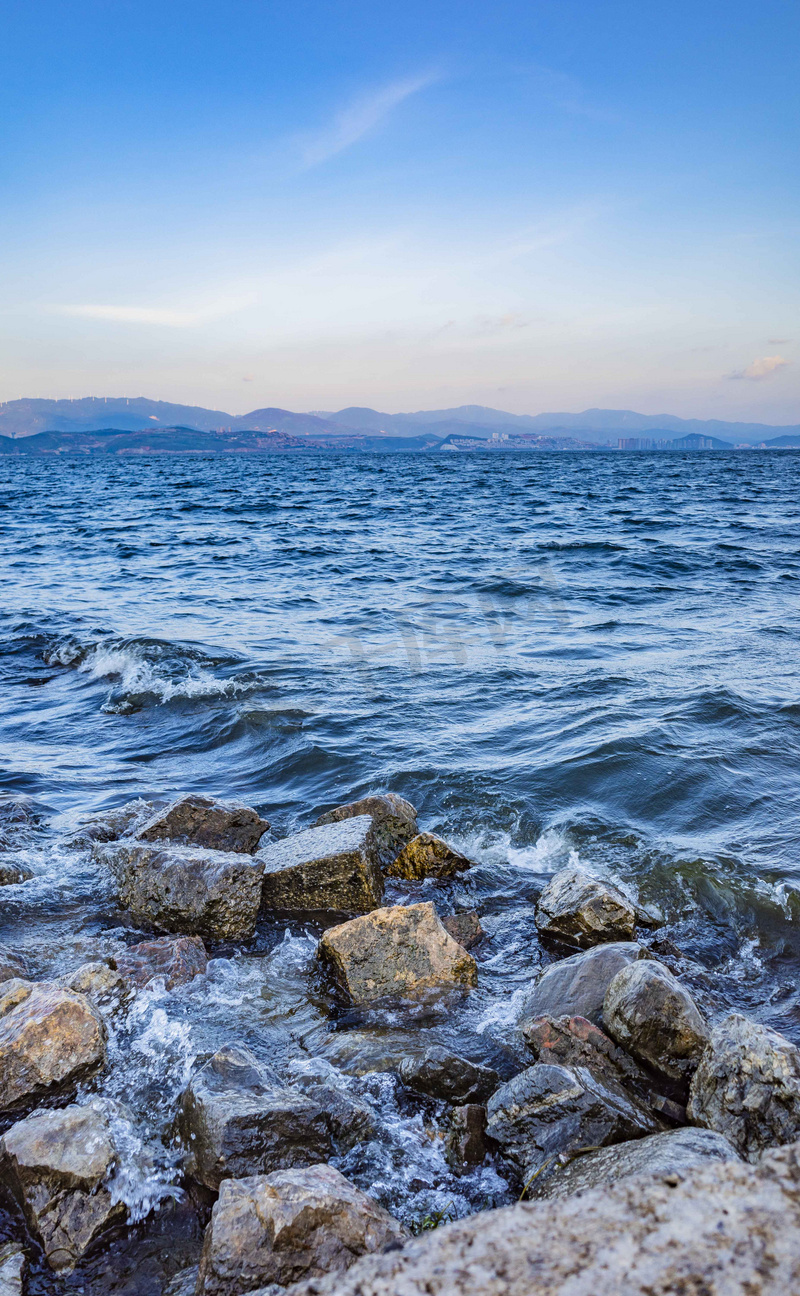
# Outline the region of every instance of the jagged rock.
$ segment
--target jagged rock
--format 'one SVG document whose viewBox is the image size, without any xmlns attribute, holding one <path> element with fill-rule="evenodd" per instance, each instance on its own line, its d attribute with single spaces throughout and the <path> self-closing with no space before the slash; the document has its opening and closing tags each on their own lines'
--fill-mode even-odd
<svg viewBox="0 0 800 1296">
<path fill-rule="evenodd" d="M 16 1243 L 0 1244 L 0 1296 L 23 1296 L 23 1282 L 26 1265 L 26 1259 L 22 1247 Z"/>
<path fill-rule="evenodd" d="M 118 1157 L 107 1118 L 96 1108 L 72 1105 L 60 1110 L 48 1110 L 30 1116 L 11 1127 L 0 1141 L 0 1154 L 5 1180 L 22 1209 L 29 1228 L 41 1244 L 50 1267 L 58 1271 L 71 1270 L 100 1233 L 127 1218 L 125 1205 L 114 1201 L 106 1183 Z"/>
<path fill-rule="evenodd" d="M 738 1162 L 715 1163 L 689 1170 L 682 1181 L 675 1177 L 627 1180 L 564 1200 L 525 1203 L 469 1216 L 411 1241 L 397 1252 L 361 1258 L 345 1275 L 304 1281 L 291 1289 L 290 1296 L 679 1296 L 788 1296 L 798 1290 L 800 1267 L 800 1151 L 796 1145 L 767 1153 L 757 1167 Z"/>
<path fill-rule="evenodd" d="M 691 1084 L 688 1112 L 690 1121 L 725 1135 L 746 1159 L 755 1161 L 764 1149 L 800 1140 L 800 1050 L 776 1031 L 732 1013 L 715 1027 Z"/>
<path fill-rule="evenodd" d="M 199 1271 L 198 1296 L 237 1296 L 257 1286 L 275 1282 L 286 1285 L 308 1275 L 341 1274 L 359 1257 L 405 1240 L 405 1231 L 385 1210 L 329 1165 L 316 1166 L 223 1182 L 206 1232 Z"/>
<path fill-rule="evenodd" d="M 441 918 L 442 924 L 447 932 L 460 944 L 467 950 L 478 944 L 484 938 L 485 933 L 481 925 L 479 915 L 475 910 L 451 915 Z"/>
<path fill-rule="evenodd" d="M 378 1129 L 375 1115 L 366 1104 L 355 1099 L 337 1087 L 312 1076 L 299 1076 L 294 1084 L 324 1113 L 337 1153 L 344 1154 L 357 1144 L 367 1142 L 376 1137 Z"/>
<path fill-rule="evenodd" d="M 31 880 L 34 875 L 32 871 L 19 863 L 5 862 L 0 862 L 0 886 L 19 884 Z"/>
<path fill-rule="evenodd" d="M 93 846 L 93 857 L 107 866 L 119 884 L 119 904 L 137 920 L 163 931 L 198 935 L 215 939 L 248 940 L 253 934 L 260 904 L 263 864 L 259 858 L 240 853 L 218 851 L 208 848 L 133 841 L 121 841 Z"/>
<path fill-rule="evenodd" d="M 555 1016 L 581 1016 L 597 1024 L 601 1023 L 605 991 L 616 974 L 631 962 L 646 957 L 646 950 L 639 944 L 628 941 L 607 943 L 552 964 L 544 970 L 525 1005 L 525 1015 L 533 1017 L 548 1014 Z"/>
<path fill-rule="evenodd" d="M 445 1155 L 450 1166 L 456 1173 L 482 1163 L 488 1153 L 488 1145 L 486 1136 L 487 1114 L 484 1106 L 477 1104 L 466 1104 L 454 1108 L 445 1142 Z"/>
<path fill-rule="evenodd" d="M 373 822 L 372 838 L 374 851 L 379 863 L 384 866 L 390 865 L 405 844 L 418 833 L 416 809 L 407 801 L 392 792 L 371 796 L 339 806 L 319 816 L 314 826 L 321 826 L 369 814 Z"/>
<path fill-rule="evenodd" d="M 261 838 L 270 826 L 255 810 L 239 802 L 217 800 L 204 796 L 193 794 L 180 798 L 148 819 L 136 832 L 137 839 L 144 841 L 168 840 L 185 845 L 192 845 L 230 853 L 251 853 L 255 851 Z"/>
<path fill-rule="evenodd" d="M 620 1048 L 598 1027 L 583 1017 L 555 1017 L 544 1015 L 524 1022 L 521 1027 L 523 1037 L 537 1061 L 568 1066 L 586 1066 L 596 1074 L 633 1089 L 642 1097 L 646 1096 L 650 1088 L 649 1080 L 630 1056 Z"/>
<path fill-rule="evenodd" d="M 452 847 L 446 841 L 431 833 L 425 832 L 417 835 L 405 845 L 385 872 L 387 877 L 400 878 L 408 880 L 422 880 L 429 877 L 441 880 L 450 880 L 473 866 L 473 862 Z"/>
<path fill-rule="evenodd" d="M 536 911 L 536 923 L 541 934 L 573 945 L 587 947 L 606 942 L 633 939 L 636 916 L 635 906 L 624 894 L 611 884 L 597 879 L 580 869 L 569 867 L 556 873 L 540 895 Z"/>
<path fill-rule="evenodd" d="M 132 834 L 165 804 L 162 802 L 137 798 L 122 805 L 89 818 L 73 835 L 73 845 L 89 842 L 111 842 Z"/>
<path fill-rule="evenodd" d="M 470 1061 L 438 1045 L 430 1045 L 422 1054 L 403 1057 L 397 1069 L 401 1080 L 408 1088 L 451 1103 L 471 1104 L 485 1102 L 501 1082 L 498 1073 L 491 1068 Z"/>
<path fill-rule="evenodd" d="M 174 1276 L 164 1289 L 163 1296 L 195 1296 L 199 1271 L 199 1265 L 195 1264 L 180 1271 Z"/>
<path fill-rule="evenodd" d="M 366 814 L 328 825 L 307 829 L 266 847 L 256 856 L 264 864 L 263 899 L 264 908 L 286 912 L 328 911 L 342 913 L 365 913 L 380 905 L 383 895 L 383 882 L 373 843 L 373 820 Z"/>
<path fill-rule="evenodd" d="M 0 983 L 13 979 L 27 979 L 29 972 L 28 964 L 22 955 L 6 946 L 0 946 Z"/>
<path fill-rule="evenodd" d="M 613 1039 L 640 1061 L 674 1081 L 687 1081 L 708 1041 L 708 1032 L 705 1020 L 688 992 L 667 968 L 653 960 L 640 960 L 622 969 L 609 984 L 604 999 L 603 1024 Z"/>
<path fill-rule="evenodd" d="M 11 1110 L 67 1089 L 99 1068 L 105 1061 L 105 1030 L 101 1019 L 87 997 L 64 989 L 52 983 L 36 983 L 15 979 L 2 984 L 0 996 L 0 1110 Z"/>
<path fill-rule="evenodd" d="M 223 1180 L 308 1165 L 326 1159 L 331 1153 L 330 1123 L 325 1112 L 313 1100 L 296 1089 L 287 1089 L 245 1048 L 230 1046 L 220 1050 L 197 1072 L 181 1098 L 177 1128 L 180 1139 L 187 1150 L 186 1169 L 191 1176 L 215 1191 Z"/>
<path fill-rule="evenodd" d="M 318 956 L 339 987 L 354 1003 L 366 1003 L 378 1000 L 417 997 L 434 991 L 469 988 L 477 983 L 477 968 L 474 960 L 444 929 L 431 902 L 416 905 L 383 908 L 330 929 L 323 936 L 318 947 Z"/>
<path fill-rule="evenodd" d="M 202 938 L 195 936 L 165 937 L 140 942 L 128 948 L 126 952 L 116 958 L 116 966 L 120 975 L 135 987 L 142 988 L 153 979 L 163 979 L 167 991 L 189 982 L 206 971 L 207 953 Z"/>
<path fill-rule="evenodd" d="M 646 1107 L 614 1082 L 595 1074 L 586 1067 L 574 1067 L 537 1063 L 512 1079 L 495 1092 L 487 1106 L 487 1131 L 526 1183 L 537 1170 L 540 1175 L 554 1171 L 557 1159 L 583 1148 L 606 1146 L 658 1132 L 661 1127 Z"/>
</svg>

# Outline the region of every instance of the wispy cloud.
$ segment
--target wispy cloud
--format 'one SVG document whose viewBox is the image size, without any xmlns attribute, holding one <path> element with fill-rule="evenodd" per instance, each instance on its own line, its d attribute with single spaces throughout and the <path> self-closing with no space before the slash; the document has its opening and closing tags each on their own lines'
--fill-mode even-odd
<svg viewBox="0 0 800 1296">
<path fill-rule="evenodd" d="M 329 126 L 318 132 L 298 137 L 298 141 L 303 167 L 307 169 L 326 161 L 352 146 L 374 129 L 399 105 L 407 99 L 437 81 L 440 74 L 431 71 L 417 76 L 395 81 L 368 95 L 361 97 L 336 114 Z"/>
<path fill-rule="evenodd" d="M 226 298 L 192 309 L 179 309 L 159 307 L 104 304 L 55 304 L 46 308 L 49 313 L 80 318 L 113 322 L 161 326 L 169 328 L 192 328 L 232 314 L 251 304 L 254 300 L 253 295 L 232 298 Z"/>
<path fill-rule="evenodd" d="M 762 380 L 770 377 L 790 363 L 780 355 L 757 358 L 744 370 L 732 372 L 726 376 L 732 379 Z"/>
</svg>

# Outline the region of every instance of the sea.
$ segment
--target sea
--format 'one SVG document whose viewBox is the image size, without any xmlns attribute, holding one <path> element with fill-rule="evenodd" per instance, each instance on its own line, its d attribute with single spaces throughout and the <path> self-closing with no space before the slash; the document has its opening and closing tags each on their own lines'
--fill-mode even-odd
<svg viewBox="0 0 800 1296">
<path fill-rule="evenodd" d="M 459 1178 L 443 1157 L 444 1105 L 408 1094 L 390 1068 L 351 1075 L 341 1039 L 353 1031 L 395 1056 L 437 1040 L 509 1077 L 526 1064 L 518 1028 L 527 993 L 552 954 L 537 940 L 535 898 L 555 871 L 571 863 L 614 882 L 665 920 L 652 935 L 710 1018 L 740 1010 L 800 1043 L 800 453 L 789 452 L 326 454 L 12 458 L 0 460 L 0 863 L 25 866 L 32 878 L 0 888 L 0 942 L 24 953 L 35 978 L 54 978 L 143 938 L 118 909 L 113 888 L 79 833 L 86 818 L 134 799 L 168 799 L 189 791 L 242 800 L 265 814 L 277 839 L 311 824 L 324 809 L 373 792 L 394 790 L 417 806 L 420 825 L 445 837 L 476 863 L 454 883 L 392 884 L 388 903 L 435 902 L 441 913 L 477 909 L 487 936 L 477 949 L 479 988 L 454 1007 L 342 1016 L 320 985 L 314 955 L 320 928 L 262 917 L 252 943 L 211 947 L 208 974 L 170 992 L 157 982 L 109 1023 L 109 1067 L 76 1097 L 104 1105 L 124 1151 L 112 1189 L 128 1206 L 130 1227 L 98 1247 L 71 1275 L 53 1277 L 32 1249 L 30 1292 L 162 1296 L 176 1272 L 196 1262 L 209 1209 L 183 1181 L 171 1127 L 178 1097 L 197 1063 L 225 1043 L 242 1043 L 294 1085 L 324 1078 L 372 1107 L 378 1133 L 334 1162 L 414 1228 L 513 1200 L 518 1193 L 496 1160 Z M 11 1206 L 0 1210 L 0 1241 L 22 1235 Z"/>
</svg>

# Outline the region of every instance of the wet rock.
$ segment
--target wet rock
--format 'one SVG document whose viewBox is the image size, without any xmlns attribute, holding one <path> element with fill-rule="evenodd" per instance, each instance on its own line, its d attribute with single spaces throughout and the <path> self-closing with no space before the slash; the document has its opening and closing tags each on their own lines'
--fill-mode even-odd
<svg viewBox="0 0 800 1296">
<path fill-rule="evenodd" d="M 0 996 L 0 1110 L 10 1110 L 68 1089 L 103 1065 L 105 1061 L 105 1030 L 101 1019 L 87 997 L 64 989 L 52 983 L 34 983 L 17 979 L 3 983 Z"/>
<path fill-rule="evenodd" d="M 220 1050 L 199 1070 L 182 1096 L 177 1126 L 180 1139 L 187 1150 L 186 1169 L 191 1176 L 215 1191 L 223 1180 L 308 1165 L 326 1159 L 331 1153 L 330 1123 L 326 1114 L 313 1100 L 296 1089 L 287 1089 L 245 1048 L 230 1046 Z"/>
<path fill-rule="evenodd" d="M 706 1022 L 689 993 L 666 967 L 651 960 L 640 960 L 621 970 L 609 984 L 604 998 L 603 1021 L 605 1028 L 614 1040 L 640 1061 L 672 1081 L 687 1082 L 709 1038 Z"/>
<path fill-rule="evenodd" d="M 291 1296 L 678 1296 L 785 1296 L 796 1291 L 800 1262 L 800 1160 L 796 1145 L 767 1153 L 758 1167 L 736 1162 L 713 1163 L 687 1171 L 685 1178 L 627 1180 L 554 1202 L 526 1202 L 498 1210 L 481 1212 L 409 1241 L 400 1251 L 360 1259 L 345 1275 L 306 1281 L 292 1290 Z"/>
<path fill-rule="evenodd" d="M 764 1149 L 800 1140 L 800 1050 L 776 1031 L 732 1013 L 714 1028 L 691 1085 L 688 1113 L 692 1123 L 723 1133 L 746 1159 L 755 1161 Z"/>
<path fill-rule="evenodd" d="M 101 1008 L 112 1007 L 119 1004 L 128 996 L 129 988 L 124 978 L 119 971 L 113 969 L 106 963 L 99 961 L 93 961 L 82 965 L 76 971 L 58 980 L 60 985 L 66 988 L 88 996 L 95 1005 Z"/>
<path fill-rule="evenodd" d="M 0 850 L 10 849 L 30 838 L 31 830 L 35 828 L 39 817 L 30 798 L 25 797 L 0 795 Z"/>
<path fill-rule="evenodd" d="M 360 1143 L 368 1142 L 377 1136 L 378 1124 L 374 1114 L 366 1104 L 355 1099 L 332 1084 L 327 1084 L 312 1077 L 297 1077 L 296 1086 L 324 1113 L 337 1153 L 341 1155 Z"/>
<path fill-rule="evenodd" d="M 454 1108 L 445 1142 L 445 1155 L 452 1170 L 457 1173 L 483 1163 L 488 1151 L 488 1143 L 486 1135 L 487 1115 L 485 1107 L 478 1104 L 466 1104 Z"/>
<path fill-rule="evenodd" d="M 416 809 L 407 801 L 392 792 L 367 797 L 337 807 L 321 815 L 314 826 L 321 826 L 365 815 L 369 815 L 373 823 L 372 839 L 374 852 L 379 863 L 384 866 L 390 865 L 400 851 L 418 832 Z"/>
<path fill-rule="evenodd" d="M 437 991 L 468 988 L 477 984 L 477 968 L 474 960 L 444 929 L 431 903 L 383 908 L 330 929 L 323 936 L 318 947 L 318 958 L 332 975 L 338 987 L 355 1003 L 418 997 Z"/>
<path fill-rule="evenodd" d="M 193 794 L 180 798 L 148 819 L 136 832 L 137 840 L 150 841 L 165 840 L 232 853 L 251 853 L 256 850 L 260 839 L 270 826 L 255 810 L 239 802 L 218 800 L 204 796 Z"/>
<path fill-rule="evenodd" d="M 0 859 L 0 886 L 19 884 L 31 880 L 34 875 L 32 871 L 26 867 L 18 863 L 4 862 Z"/>
<path fill-rule="evenodd" d="M 518 1172 L 524 1183 L 536 1173 L 552 1172 L 558 1159 L 582 1149 L 604 1146 L 658 1132 L 661 1127 L 646 1107 L 611 1080 L 598 1076 L 585 1067 L 574 1067 L 537 1063 L 512 1079 L 495 1092 L 487 1106 L 487 1132 Z"/>
<path fill-rule="evenodd" d="M 144 922 L 161 931 L 199 935 L 214 939 L 247 940 L 253 935 L 261 899 L 262 861 L 246 854 L 168 844 L 121 841 L 93 846 L 93 856 L 108 867 L 119 885 L 119 903 L 138 922 Z"/>
<path fill-rule="evenodd" d="M 264 848 L 257 857 L 264 864 L 263 901 L 265 908 L 286 912 L 329 911 L 339 913 L 365 913 L 380 905 L 383 895 L 383 882 L 373 843 L 373 821 L 368 815 L 362 815 L 335 823 L 305 830 Z"/>
<path fill-rule="evenodd" d="M 529 1193 L 530 1198 L 551 1199 L 570 1197 L 574 1193 L 609 1185 L 625 1178 L 636 1176 L 683 1177 L 688 1170 L 711 1161 L 741 1161 L 733 1145 L 721 1135 L 705 1130 L 682 1128 L 651 1135 L 643 1138 L 599 1149 L 577 1157 L 541 1183 L 534 1181 Z"/>
<path fill-rule="evenodd" d="M 408 1032 L 376 1030 L 353 1030 L 328 1032 L 320 1045 L 325 1058 L 346 1075 L 361 1076 L 376 1072 L 398 1073 L 400 1061 L 408 1050 Z"/>
<path fill-rule="evenodd" d="M 385 1210 L 331 1166 L 317 1165 L 307 1168 L 223 1182 L 205 1237 L 198 1280 L 198 1296 L 234 1296 L 273 1282 L 287 1285 L 309 1275 L 342 1274 L 359 1256 L 383 1250 L 389 1244 L 405 1241 L 405 1231 Z"/>
<path fill-rule="evenodd" d="M 570 867 L 555 874 L 540 896 L 536 912 L 536 923 L 541 934 L 569 944 L 587 947 L 606 942 L 633 939 L 636 916 L 635 905 L 613 885 L 593 877 L 581 869 Z"/>
<path fill-rule="evenodd" d="M 192 1265 L 182 1270 L 174 1276 L 164 1289 L 163 1296 L 195 1296 L 199 1271 L 199 1265 Z"/>
<path fill-rule="evenodd" d="M 60 1110 L 42 1111 L 14 1124 L 0 1141 L 0 1156 L 5 1180 L 23 1211 L 29 1228 L 42 1246 L 51 1269 L 71 1271 L 98 1235 L 126 1218 L 125 1204 L 114 1202 L 106 1182 L 117 1160 L 117 1151 L 107 1119 L 98 1109 L 72 1105 Z"/>
<path fill-rule="evenodd" d="M 599 1028 L 585 1018 L 563 1016 L 559 1018 L 544 1015 L 524 1022 L 521 1027 L 523 1037 L 537 1061 L 569 1066 L 587 1066 L 596 1074 L 622 1085 L 631 1087 L 643 1097 L 649 1093 L 650 1082 L 629 1054 L 619 1047 Z"/>
<path fill-rule="evenodd" d="M 452 1103 L 471 1104 L 485 1102 L 501 1082 L 498 1073 L 491 1068 L 470 1061 L 438 1045 L 431 1045 L 421 1054 L 402 1058 L 397 1069 L 401 1080 L 409 1089 Z"/>
<path fill-rule="evenodd" d="M 476 945 L 484 938 L 485 934 L 480 922 L 480 917 L 476 911 L 470 911 L 451 915 L 441 918 L 442 924 L 447 932 L 460 944 L 467 950 Z"/>
<path fill-rule="evenodd" d="M 385 872 L 387 877 L 400 878 L 408 880 L 422 880 L 429 877 L 441 880 L 450 880 L 473 866 L 473 862 L 452 847 L 446 841 L 431 833 L 425 832 L 417 835 L 405 845 Z"/>
<path fill-rule="evenodd" d="M 6 946 L 0 946 L 0 983 L 16 978 L 27 979 L 29 970 L 26 960 L 21 954 Z"/>
<path fill-rule="evenodd" d="M 89 818 L 73 836 L 73 845 L 89 842 L 111 842 L 135 833 L 138 828 L 155 814 L 156 810 L 164 806 L 163 802 L 138 798 Z"/>
<path fill-rule="evenodd" d="M 647 952 L 642 946 L 634 942 L 610 942 L 551 964 L 544 970 L 526 1004 L 525 1015 L 535 1017 L 545 1014 L 555 1016 L 581 1016 L 597 1024 L 602 1022 L 603 1001 L 607 987 L 618 972 L 630 963 L 646 956 Z"/>
<path fill-rule="evenodd" d="M 0 1296 L 23 1296 L 23 1282 L 26 1265 L 26 1259 L 22 1247 L 16 1243 L 0 1244 Z"/>
<path fill-rule="evenodd" d="M 125 980 L 137 988 L 142 988 L 156 978 L 164 980 L 165 988 L 171 990 L 180 985 L 188 983 L 206 970 L 208 956 L 202 939 L 197 936 L 186 936 L 174 937 L 166 936 L 141 942 L 130 947 L 115 960 L 118 972 Z"/>
</svg>

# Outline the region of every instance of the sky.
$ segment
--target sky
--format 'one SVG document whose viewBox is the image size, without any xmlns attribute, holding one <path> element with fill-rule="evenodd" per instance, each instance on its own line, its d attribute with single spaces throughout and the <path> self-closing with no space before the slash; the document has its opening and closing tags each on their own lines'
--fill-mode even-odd
<svg viewBox="0 0 800 1296">
<path fill-rule="evenodd" d="M 798 127 L 800 6 L 793 1 L 620 0 L 406 0 L 402 6 L 355 0 L 72 0 L 0 1 L 4 54 L 0 94 L 0 397 L 144 396 L 243 412 L 267 406 L 313 411 L 365 404 L 388 412 L 479 404 L 525 413 L 604 407 L 705 418 L 800 423 Z"/>
</svg>

